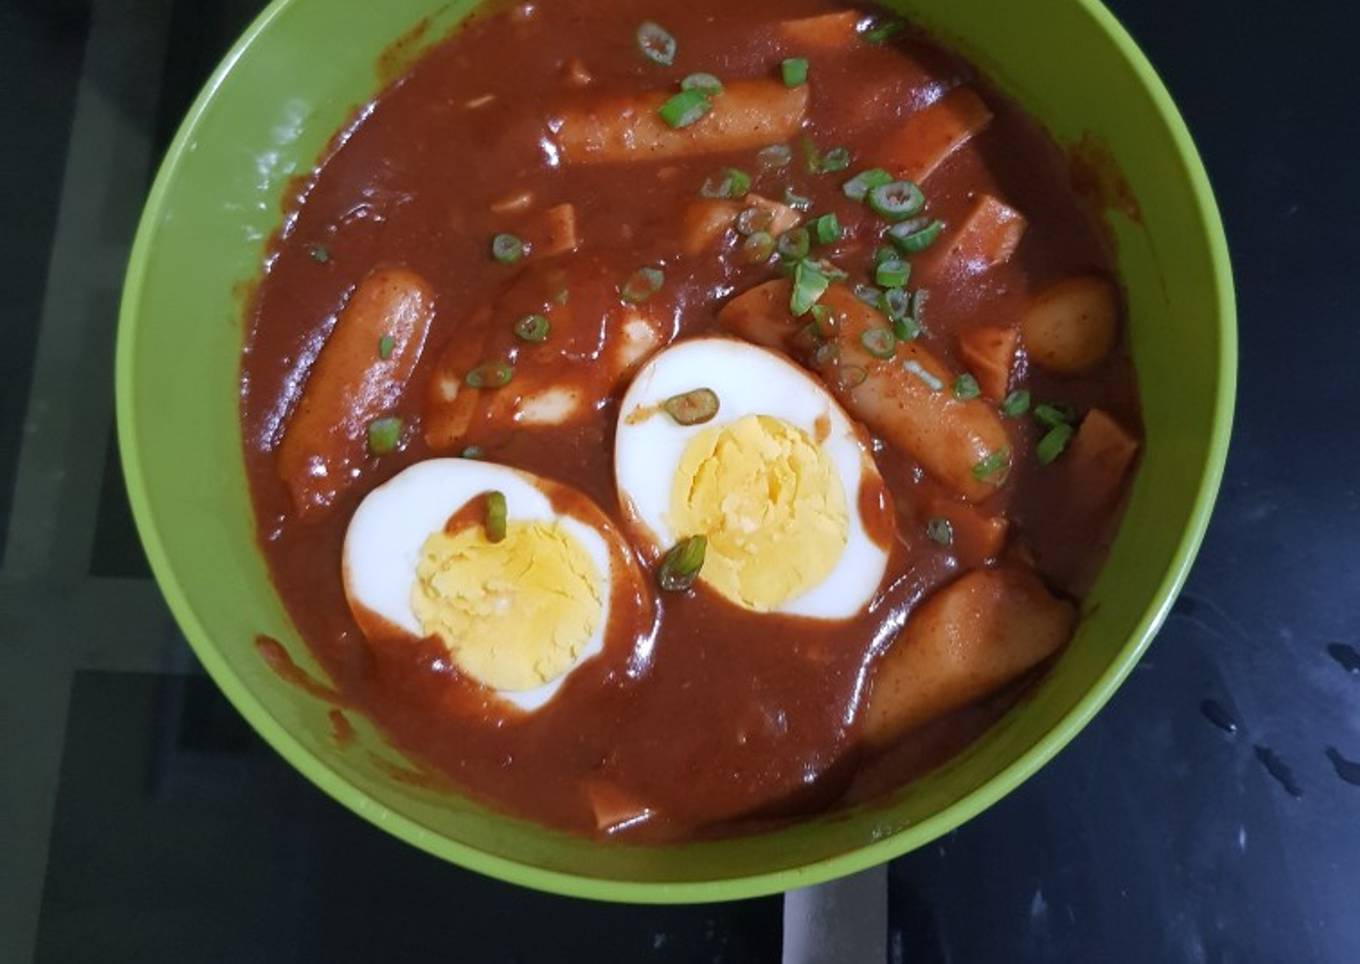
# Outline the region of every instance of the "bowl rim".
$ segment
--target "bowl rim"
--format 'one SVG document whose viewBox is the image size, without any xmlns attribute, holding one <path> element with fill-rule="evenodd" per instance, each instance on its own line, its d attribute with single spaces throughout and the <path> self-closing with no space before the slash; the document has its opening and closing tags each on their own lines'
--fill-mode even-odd
<svg viewBox="0 0 1360 964">
<path fill-rule="evenodd" d="M 1116 44 L 1172 136 L 1178 161 L 1194 195 L 1199 223 L 1212 265 L 1212 279 L 1217 302 L 1218 378 L 1208 445 L 1188 523 L 1146 611 L 1103 675 L 1045 735 L 988 781 L 925 820 L 857 848 L 803 865 L 728 878 L 672 882 L 631 881 L 544 869 L 451 840 L 388 808 L 349 782 L 289 733 L 251 692 L 217 650 L 180 584 L 155 523 L 138 452 L 138 432 L 133 415 L 134 339 L 151 244 L 163 204 L 200 119 L 241 57 L 283 12 L 299 0 L 272 0 L 229 49 L 192 103 L 162 161 L 138 223 L 120 303 L 115 358 L 115 393 L 119 452 L 134 520 L 154 577 L 176 621 L 211 678 L 248 722 L 284 759 L 329 796 L 359 816 L 428 853 L 499 880 L 570 897 L 642 903 L 695 903 L 759 897 L 825 882 L 889 861 L 955 828 L 1001 799 L 1041 768 L 1079 733 L 1128 675 L 1161 626 L 1186 579 L 1207 528 L 1225 466 L 1235 403 L 1238 349 L 1235 293 L 1223 224 L 1206 171 L 1185 122 L 1156 71 L 1121 23 L 1099 0 L 1072 0 Z"/>
</svg>

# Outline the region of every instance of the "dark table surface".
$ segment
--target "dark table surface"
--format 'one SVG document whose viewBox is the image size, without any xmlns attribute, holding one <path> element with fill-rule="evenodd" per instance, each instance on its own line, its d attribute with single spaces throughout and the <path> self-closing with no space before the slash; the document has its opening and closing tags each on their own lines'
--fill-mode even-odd
<svg viewBox="0 0 1360 964">
<path fill-rule="evenodd" d="M 312 788 L 262 745 L 197 668 L 156 593 L 131 525 L 113 442 L 110 362 L 121 273 L 142 197 L 179 118 L 219 56 L 259 7 L 253 0 L 3 0 L 0 4 L 0 130 L 4 130 L 0 413 L 0 961 L 647 960 L 1139 961 L 1360 961 L 1360 561 L 1360 399 L 1356 163 L 1356 14 L 1338 1 L 1296 5 L 1235 0 L 1116 0 L 1111 4 L 1161 72 L 1193 130 L 1217 191 L 1231 245 L 1240 301 L 1241 389 L 1227 473 L 1206 544 L 1169 622 L 1112 703 L 1053 763 L 990 811 L 941 840 L 847 886 L 862 898 L 819 904 L 815 895 L 676 909 L 598 905 L 530 893 L 444 865 L 375 831 Z M 851 914 L 886 888 L 887 918 Z"/>
</svg>

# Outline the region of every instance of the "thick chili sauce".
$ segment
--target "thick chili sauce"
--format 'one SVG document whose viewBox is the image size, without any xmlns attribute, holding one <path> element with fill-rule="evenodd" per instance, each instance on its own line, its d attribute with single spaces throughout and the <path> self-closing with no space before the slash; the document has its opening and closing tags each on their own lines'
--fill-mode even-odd
<svg viewBox="0 0 1360 964">
<path fill-rule="evenodd" d="M 259 537 L 276 586 L 296 625 L 349 707 L 372 718 L 397 747 L 493 806 L 561 828 L 597 831 L 582 785 L 596 778 L 618 782 L 652 806 L 656 816 L 627 832 L 647 840 L 726 832 L 834 804 L 863 770 L 854 723 L 874 661 L 918 602 L 972 564 L 926 537 L 924 501 L 947 493 L 904 454 L 876 440 L 873 448 L 897 517 L 894 545 L 881 593 L 867 611 L 846 624 L 746 613 L 705 590 L 663 596 L 643 641 L 610 639 L 604 655 L 578 669 L 542 711 L 520 717 L 491 714 L 477 687 L 459 677 L 439 642 L 365 638 L 350 615 L 340 579 L 341 546 L 350 515 L 365 493 L 409 464 L 435 455 L 416 431 L 400 451 L 369 461 L 354 484 L 319 518 L 299 519 L 275 470 L 273 451 L 315 356 L 355 284 L 376 265 L 403 264 L 435 288 L 435 316 L 424 356 L 397 412 L 418 427 L 432 362 L 451 339 L 482 337 L 479 326 L 505 327 L 506 318 L 485 310 L 522 269 L 490 258 L 491 236 L 516 229 L 523 216 L 491 210 L 498 201 L 528 189 L 535 208 L 574 202 L 582 251 L 561 261 L 567 273 L 579 262 L 623 279 L 641 265 L 664 264 L 667 282 L 657 296 L 677 337 L 719 332 L 715 312 L 728 297 L 775 275 L 770 266 L 742 267 L 715 256 L 679 258 L 676 240 L 681 213 L 706 179 L 728 164 L 754 172 L 753 151 L 659 162 L 575 167 L 555 164 L 545 145 L 555 104 L 577 95 L 567 78 L 583 66 L 598 94 L 670 90 L 689 72 L 706 71 L 726 80 L 776 76 L 780 59 L 796 54 L 777 34 L 777 21 L 841 9 L 821 0 L 706 0 L 658 9 L 633 0 L 529 4 L 476 17 L 389 86 L 338 135 L 316 170 L 289 198 L 251 311 L 242 371 L 241 416 Z M 963 62 L 913 33 L 881 46 L 860 43 L 850 55 L 809 52 L 811 99 L 805 132 L 820 149 L 842 145 L 858 161 L 843 173 L 809 174 L 798 155 L 786 170 L 757 175 L 752 189 L 779 199 L 786 185 L 812 200 L 811 213 L 837 211 L 847 236 L 829 255 L 845 266 L 867 263 L 878 240 L 873 214 L 844 198 L 840 187 L 906 115 L 945 89 L 970 82 L 996 114 L 991 126 L 927 180 L 929 213 L 950 223 L 980 191 L 999 195 L 1028 218 L 1028 231 L 1015 259 L 963 284 L 940 283 L 929 290 L 923 343 L 957 368 L 955 338 L 966 328 L 1012 317 L 1035 290 L 1076 272 L 1112 273 L 1112 257 L 1096 222 L 1074 193 L 1062 153 L 1017 106 L 995 93 Z M 1041 574 L 1065 591 L 1080 592 L 1094 574 L 1115 519 L 1072 522 L 1034 459 L 1019 458 L 1012 479 L 987 509 L 1005 512 Z M 473 432 L 484 457 L 576 486 L 615 519 L 620 514 L 611 471 L 617 398 L 604 401 L 585 422 L 571 427 Z M 930 725 L 895 750 L 887 777 L 880 762 L 868 783 L 877 788 L 908 780 L 973 739 L 1014 699 L 1019 683 L 982 704 Z M 1139 423 L 1128 352 L 1121 346 L 1095 371 L 1074 379 L 1028 371 L 1025 382 L 1036 398 L 1105 410 L 1130 427 Z M 641 20 L 660 20 L 679 42 L 673 67 L 640 56 L 634 31 Z M 1032 452 L 1037 429 L 1024 418 L 1005 421 L 1015 453 Z"/>
</svg>

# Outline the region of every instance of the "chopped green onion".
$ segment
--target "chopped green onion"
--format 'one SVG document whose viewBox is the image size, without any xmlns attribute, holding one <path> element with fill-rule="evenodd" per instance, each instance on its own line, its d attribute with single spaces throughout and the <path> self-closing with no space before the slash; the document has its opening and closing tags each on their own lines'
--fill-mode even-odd
<svg viewBox="0 0 1360 964">
<path fill-rule="evenodd" d="M 923 319 L 924 305 L 928 297 L 928 293 L 926 289 L 922 288 L 915 291 L 912 295 L 910 301 L 910 315 L 920 323 Z"/>
<path fill-rule="evenodd" d="M 691 89 L 682 91 L 670 97 L 658 109 L 658 115 L 670 128 L 677 129 L 686 127 L 699 120 L 711 111 L 712 103 L 708 96 L 700 91 Z"/>
<path fill-rule="evenodd" d="M 943 229 L 943 222 L 922 217 L 907 220 L 893 226 L 887 232 L 890 240 L 905 254 L 914 254 L 924 250 L 937 240 Z"/>
<path fill-rule="evenodd" d="M 794 282 L 790 300 L 790 310 L 796 317 L 806 314 L 825 292 L 830 284 L 829 279 L 808 261 L 804 260 L 798 262 L 794 275 Z"/>
<path fill-rule="evenodd" d="M 1002 402 L 1000 408 L 1001 412 L 1005 417 L 1014 418 L 1024 414 L 1029 409 L 1031 400 L 1030 392 L 1026 390 L 1015 390 L 1008 394 Z"/>
<path fill-rule="evenodd" d="M 800 86 L 806 83 L 808 72 L 808 61 L 804 58 L 789 58 L 781 61 L 781 75 L 785 86 L 791 88 Z"/>
<path fill-rule="evenodd" d="M 920 336 L 921 327 L 917 319 L 909 315 L 891 319 L 894 335 L 901 341 L 911 341 Z"/>
<path fill-rule="evenodd" d="M 856 284 L 853 289 L 854 296 L 867 305 L 877 308 L 880 304 L 880 301 L 883 294 L 879 289 L 867 284 Z"/>
<path fill-rule="evenodd" d="M 799 141 L 803 156 L 805 169 L 808 173 L 815 174 L 820 172 L 821 155 L 814 141 L 804 134 Z"/>
<path fill-rule="evenodd" d="M 877 266 L 887 261 L 896 261 L 900 260 L 899 254 L 893 247 L 886 245 L 880 245 L 875 249 L 873 257 L 874 265 Z"/>
<path fill-rule="evenodd" d="M 762 169 L 769 170 L 777 169 L 787 166 L 792 160 L 793 153 L 791 148 L 783 144 L 775 144 L 766 147 L 757 152 L 756 159 L 757 163 Z"/>
<path fill-rule="evenodd" d="M 943 381 L 923 367 L 920 363 L 913 359 L 909 359 L 903 363 L 903 369 L 911 373 L 921 380 L 933 392 L 941 391 L 944 386 Z"/>
<path fill-rule="evenodd" d="M 878 307 L 891 319 L 896 320 L 910 316 L 910 298 L 906 291 L 900 288 L 889 288 L 882 293 Z"/>
<path fill-rule="evenodd" d="M 370 421 L 367 426 L 367 445 L 369 452 L 376 456 L 385 455 L 395 450 L 399 442 L 403 426 L 403 420 L 397 417 L 382 417 Z"/>
<path fill-rule="evenodd" d="M 326 246 L 319 244 L 315 244 L 310 247 L 309 252 L 312 259 L 319 263 L 327 263 L 330 259 L 330 254 Z"/>
<path fill-rule="evenodd" d="M 781 258 L 791 261 L 800 261 L 807 256 L 810 250 L 811 241 L 808 229 L 801 227 L 796 227 L 783 232 L 778 239 L 776 250 Z"/>
<path fill-rule="evenodd" d="M 814 328 L 814 333 L 821 338 L 827 338 L 834 334 L 834 327 L 835 321 L 829 308 L 822 304 L 814 304 L 810 310 L 813 320 L 808 327 Z"/>
<path fill-rule="evenodd" d="M 749 236 L 759 232 L 767 232 L 772 225 L 773 219 L 773 212 L 767 208 L 753 206 L 745 209 L 739 213 L 734 223 L 736 231 L 743 236 Z"/>
<path fill-rule="evenodd" d="M 1047 428 L 1053 428 L 1071 422 L 1076 415 L 1065 406 L 1059 406 L 1046 403 L 1042 403 L 1034 407 L 1032 414 L 1035 420 Z"/>
<path fill-rule="evenodd" d="M 909 264 L 899 259 L 890 259 L 878 263 L 875 270 L 875 283 L 886 288 L 900 288 L 906 285 L 911 273 L 911 269 Z"/>
<path fill-rule="evenodd" d="M 860 339 L 862 345 L 873 357 L 881 359 L 890 359 L 896 352 L 896 338 L 893 332 L 885 328 L 872 328 L 861 332 Z"/>
<path fill-rule="evenodd" d="M 482 458 L 484 454 L 484 450 L 480 447 L 475 445 L 470 445 L 463 448 L 459 456 L 465 459 L 476 460 Z"/>
<path fill-rule="evenodd" d="M 812 203 L 810 198 L 795 193 L 791 186 L 786 186 L 784 192 L 784 203 L 788 206 L 796 210 L 804 212 L 810 209 Z"/>
<path fill-rule="evenodd" d="M 851 156 L 847 148 L 841 147 L 833 147 L 821 156 L 818 168 L 818 173 L 834 173 L 842 171 L 848 168 L 851 162 Z"/>
<path fill-rule="evenodd" d="M 839 282 L 848 280 L 848 273 L 841 269 L 829 260 L 823 258 L 808 261 L 810 264 L 831 282 Z"/>
<path fill-rule="evenodd" d="M 758 264 L 767 261 L 774 252 L 775 248 L 775 240 L 767 231 L 758 231 L 743 239 L 740 249 L 742 258 L 747 264 Z"/>
<path fill-rule="evenodd" d="M 919 213 L 925 205 L 925 198 L 919 187 L 911 181 L 899 180 L 876 186 L 870 189 L 866 197 L 867 204 L 874 212 L 891 221 L 902 221 Z"/>
<path fill-rule="evenodd" d="M 707 179 L 701 187 L 700 191 L 701 197 L 731 199 L 744 197 L 749 191 L 751 179 L 747 173 L 739 169 L 729 167 L 723 169 L 720 173 Z"/>
<path fill-rule="evenodd" d="M 529 342 L 543 342 L 548 336 L 550 329 L 550 324 L 548 318 L 541 314 L 528 314 L 518 319 L 513 326 L 513 333 L 522 340 Z"/>
<path fill-rule="evenodd" d="M 503 386 L 509 382 L 513 375 L 513 368 L 509 363 L 502 361 L 484 363 L 475 367 L 466 374 L 464 380 L 469 387 L 480 389 L 485 388 L 495 388 Z"/>
<path fill-rule="evenodd" d="M 828 213 L 820 216 L 812 221 L 810 227 L 813 236 L 819 244 L 829 244 L 840 240 L 842 236 L 842 229 L 837 217 L 834 213 Z"/>
<path fill-rule="evenodd" d="M 995 479 L 997 485 L 1004 481 L 1010 458 L 1009 447 L 1003 446 L 989 454 L 972 466 L 971 473 L 974 478 L 979 481 L 990 481 Z M 995 478 L 1000 474 L 1001 478 Z"/>
<path fill-rule="evenodd" d="M 1036 455 L 1040 464 L 1045 465 L 1051 464 L 1066 448 L 1074 433 L 1073 427 L 1068 424 L 1060 424 L 1051 428 L 1039 441 L 1036 446 Z"/>
<path fill-rule="evenodd" d="M 723 84 L 717 77 L 709 73 L 700 72 L 691 74 L 682 79 L 680 86 L 682 90 L 696 90 L 710 97 L 715 97 L 723 93 Z"/>
<path fill-rule="evenodd" d="M 392 355 L 395 345 L 395 339 L 390 335 L 382 335 L 378 342 L 378 357 L 382 360 L 388 360 Z"/>
<path fill-rule="evenodd" d="M 882 169 L 869 169 L 859 173 L 848 180 L 842 185 L 842 190 L 846 197 L 856 201 L 864 201 L 869 191 L 877 187 L 891 183 L 894 179 L 890 173 Z"/>
<path fill-rule="evenodd" d="M 839 361 L 840 350 L 838 343 L 833 341 L 828 341 L 818 346 L 812 356 L 812 361 L 815 367 L 825 367 Z"/>
<path fill-rule="evenodd" d="M 636 41 L 640 51 L 648 59 L 655 63 L 668 66 L 672 64 L 677 50 L 676 39 L 664 28 L 655 22 L 647 21 L 639 25 L 636 32 Z"/>
<path fill-rule="evenodd" d="M 859 29 L 860 36 L 865 42 L 876 45 L 881 45 L 904 31 L 907 26 L 905 21 L 897 17 L 875 17 Z"/>
<path fill-rule="evenodd" d="M 692 587 L 700 572 L 705 560 L 707 541 L 704 535 L 696 535 L 681 540 L 665 554 L 657 570 L 657 580 L 661 590 L 669 592 L 686 591 Z"/>
<path fill-rule="evenodd" d="M 663 409 L 680 425 L 689 426 L 706 423 L 715 417 L 719 409 L 719 398 L 710 388 L 699 388 L 667 398 L 662 404 Z"/>
<path fill-rule="evenodd" d="M 503 264 L 510 264 L 519 260 L 525 254 L 525 245 L 519 238 L 512 234 L 503 233 L 493 236 L 491 248 L 493 258 Z"/>
<path fill-rule="evenodd" d="M 619 289 L 620 296 L 625 302 L 638 303 L 646 301 L 660 289 L 664 282 L 665 278 L 663 271 L 656 267 L 649 266 L 636 269 Z"/>
<path fill-rule="evenodd" d="M 838 365 L 834 374 L 834 384 L 836 388 L 843 391 L 852 389 L 864 383 L 867 377 L 867 373 L 864 368 L 857 366 Z"/>
<path fill-rule="evenodd" d="M 497 491 L 491 491 L 485 494 L 485 531 L 488 541 L 492 543 L 498 543 L 504 540 L 507 534 L 508 514 L 506 498 L 503 492 Z"/>
<path fill-rule="evenodd" d="M 949 520 L 941 517 L 936 517 L 928 520 L 926 526 L 927 537 L 932 541 L 943 546 L 950 546 L 953 541 L 953 528 Z"/>
<path fill-rule="evenodd" d="M 953 394 L 956 400 L 965 401 L 974 399 L 980 396 L 980 387 L 975 377 L 969 373 L 962 373 L 956 379 L 953 386 Z"/>
</svg>

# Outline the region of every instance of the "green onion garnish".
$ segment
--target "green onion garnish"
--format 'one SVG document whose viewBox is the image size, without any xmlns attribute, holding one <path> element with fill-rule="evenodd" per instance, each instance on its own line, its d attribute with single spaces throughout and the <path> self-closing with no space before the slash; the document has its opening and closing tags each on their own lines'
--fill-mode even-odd
<svg viewBox="0 0 1360 964">
<path fill-rule="evenodd" d="M 786 87 L 793 88 L 806 83 L 808 72 L 808 61 L 804 58 L 789 58 L 781 61 L 781 76 Z"/>
<path fill-rule="evenodd" d="M 751 178 L 747 173 L 739 169 L 726 167 L 717 175 L 712 176 L 705 180 L 700 190 L 701 196 L 708 198 L 734 199 L 743 197 L 748 193 L 751 183 Z"/>
<path fill-rule="evenodd" d="M 891 319 L 892 327 L 895 335 L 899 341 L 911 341 L 919 337 L 922 329 L 920 324 L 916 318 L 910 315 Z"/>
<path fill-rule="evenodd" d="M 700 72 L 691 74 L 682 79 L 680 86 L 682 90 L 696 90 L 710 97 L 715 97 L 723 93 L 724 88 L 720 80 L 712 74 Z"/>
<path fill-rule="evenodd" d="M 476 460 L 482 458 L 484 454 L 484 450 L 480 447 L 475 445 L 470 445 L 463 448 L 460 453 L 460 457 L 465 459 Z"/>
<path fill-rule="evenodd" d="M 1060 406 L 1046 403 L 1042 403 L 1034 407 L 1032 414 L 1035 420 L 1047 428 L 1053 428 L 1071 422 L 1076 415 L 1065 406 Z"/>
<path fill-rule="evenodd" d="M 944 383 L 937 377 L 923 367 L 920 363 L 913 359 L 909 359 L 903 363 L 903 368 L 917 377 L 933 392 L 937 392 L 943 389 Z"/>
<path fill-rule="evenodd" d="M 805 212 L 811 208 L 811 199 L 807 197 L 795 193 L 791 186 L 786 186 L 784 192 L 784 203 L 788 206 L 796 210 Z"/>
<path fill-rule="evenodd" d="M 872 187 L 866 196 L 867 204 L 874 212 L 891 221 L 901 221 L 919 213 L 925 205 L 925 198 L 919 187 L 911 181 L 898 180 Z"/>
<path fill-rule="evenodd" d="M 1051 428 L 1039 441 L 1036 446 L 1036 455 L 1040 464 L 1045 465 L 1051 464 L 1066 448 L 1074 433 L 1073 427 L 1068 424 L 1060 424 Z"/>
<path fill-rule="evenodd" d="M 800 261 L 808 255 L 811 244 L 810 236 L 808 230 L 802 227 L 795 227 L 780 234 L 777 242 L 776 249 L 781 258 L 791 261 Z"/>
<path fill-rule="evenodd" d="M 513 326 L 513 334 L 522 340 L 535 343 L 545 341 L 551 328 L 548 318 L 541 314 L 528 314 L 518 319 Z"/>
<path fill-rule="evenodd" d="M 840 354 L 839 343 L 832 341 L 828 341 L 818 346 L 812 356 L 812 361 L 815 367 L 825 367 L 838 362 Z"/>
<path fill-rule="evenodd" d="M 756 157 L 757 164 L 763 169 L 768 170 L 778 169 L 787 166 L 792 160 L 793 153 L 791 148 L 783 144 L 774 144 L 766 147 L 757 152 Z"/>
<path fill-rule="evenodd" d="M 382 360 L 386 360 L 390 358 L 393 352 L 395 345 L 395 339 L 390 335 L 382 335 L 378 342 L 378 357 Z"/>
<path fill-rule="evenodd" d="M 875 267 L 886 261 L 896 261 L 900 260 L 899 254 L 893 247 L 886 245 L 880 245 L 874 250 L 873 260 Z"/>
<path fill-rule="evenodd" d="M 831 282 L 840 282 L 848 280 L 848 273 L 841 269 L 836 265 L 827 259 L 824 258 L 820 259 L 810 260 L 810 264 Z"/>
<path fill-rule="evenodd" d="M 745 209 L 739 213 L 734 222 L 734 226 L 738 234 L 745 236 L 749 236 L 758 232 L 767 232 L 773 223 L 773 214 L 769 209 L 754 206 Z"/>
<path fill-rule="evenodd" d="M 851 162 L 851 156 L 847 148 L 841 147 L 834 147 L 823 154 L 820 159 L 819 168 L 819 173 L 833 173 L 842 171 L 848 168 Z"/>
<path fill-rule="evenodd" d="M 368 450 L 375 456 L 385 455 L 395 450 L 399 442 L 403 426 L 403 419 L 396 417 L 382 417 L 369 422 L 366 429 Z"/>
<path fill-rule="evenodd" d="M 510 264 L 519 260 L 525 254 L 525 247 L 523 242 L 513 234 L 502 233 L 494 236 L 491 246 L 492 255 L 495 260 L 503 264 Z"/>
<path fill-rule="evenodd" d="M 813 333 L 820 338 L 830 338 L 834 333 L 834 319 L 829 308 L 822 304 L 814 304 L 810 310 L 813 321 L 808 325 L 813 329 Z"/>
<path fill-rule="evenodd" d="M 766 231 L 756 231 L 743 239 L 741 247 L 741 255 L 744 261 L 749 264 L 758 264 L 767 261 L 774 252 L 775 248 L 775 239 Z"/>
<path fill-rule="evenodd" d="M 894 179 L 890 173 L 882 169 L 868 169 L 852 177 L 842 185 L 842 190 L 846 197 L 856 201 L 864 201 L 869 191 L 876 187 L 891 183 Z"/>
<path fill-rule="evenodd" d="M 492 543 L 498 543 L 504 540 L 507 534 L 508 514 L 505 494 L 499 491 L 491 491 L 485 494 L 485 531 L 488 541 Z"/>
<path fill-rule="evenodd" d="M 995 479 L 997 485 L 1004 480 L 1010 457 L 1009 447 L 1003 446 L 992 452 L 973 465 L 971 472 L 974 478 L 979 481 L 989 481 Z M 999 479 L 995 478 L 999 473 L 1001 477 Z"/>
<path fill-rule="evenodd" d="M 479 389 L 484 388 L 495 388 L 502 387 L 510 381 L 513 375 L 513 368 L 509 363 L 502 361 L 484 363 L 473 368 L 465 376 L 464 381 L 470 387 Z"/>
<path fill-rule="evenodd" d="M 953 386 L 953 394 L 956 400 L 965 401 L 974 399 L 980 396 L 980 387 L 975 377 L 968 373 L 962 373 L 956 379 Z"/>
<path fill-rule="evenodd" d="M 813 220 L 810 226 L 812 235 L 819 244 L 830 244 L 840 240 L 842 236 L 842 229 L 837 217 L 834 213 L 826 213 Z"/>
<path fill-rule="evenodd" d="M 706 423 L 715 417 L 719 409 L 719 398 L 710 388 L 699 388 L 667 398 L 662 404 L 662 408 L 680 425 L 689 426 Z"/>
<path fill-rule="evenodd" d="M 950 546 L 953 541 L 953 532 L 952 525 L 946 518 L 936 517 L 928 520 L 926 526 L 927 537 L 932 541 L 943 546 Z"/>
<path fill-rule="evenodd" d="M 864 383 L 867 377 L 867 373 L 864 368 L 858 366 L 844 365 L 837 365 L 834 375 L 834 383 L 836 388 L 843 391 L 852 389 Z"/>
<path fill-rule="evenodd" d="M 910 316 L 910 298 L 904 289 L 894 287 L 886 290 L 882 293 L 878 307 L 891 319 L 896 320 Z"/>
<path fill-rule="evenodd" d="M 711 111 L 712 103 L 708 96 L 700 90 L 683 90 L 667 99 L 658 109 L 658 115 L 670 128 L 677 129 L 686 127 L 699 120 Z"/>
<path fill-rule="evenodd" d="M 807 313 L 826 291 L 830 283 L 828 278 L 809 262 L 804 260 L 798 262 L 795 269 L 793 288 L 790 299 L 790 309 L 793 315 L 800 316 Z"/>
<path fill-rule="evenodd" d="M 910 315 L 921 323 L 923 319 L 924 306 L 928 296 L 928 291 L 922 288 L 915 291 L 912 295 L 910 301 Z"/>
<path fill-rule="evenodd" d="M 904 31 L 907 26 L 906 22 L 900 18 L 894 17 L 875 17 L 858 31 L 861 39 L 870 44 L 881 45 Z"/>
<path fill-rule="evenodd" d="M 665 554 L 657 570 L 657 580 L 661 590 L 669 592 L 686 591 L 692 587 L 698 576 L 704 563 L 707 541 L 704 535 L 696 535 L 681 540 Z"/>
<path fill-rule="evenodd" d="M 330 259 L 330 254 L 326 246 L 319 244 L 315 244 L 310 247 L 309 252 L 311 258 L 318 263 L 327 263 Z"/>
<path fill-rule="evenodd" d="M 1000 410 L 1005 417 L 1014 418 L 1024 414 L 1029 409 L 1031 400 L 1030 392 L 1026 390 L 1016 390 L 1009 393 L 1002 402 Z"/>
<path fill-rule="evenodd" d="M 665 278 L 663 271 L 656 267 L 649 266 L 636 269 L 619 289 L 620 296 L 625 302 L 638 303 L 646 301 L 660 289 L 664 282 Z"/>
<path fill-rule="evenodd" d="M 853 293 L 855 297 L 867 305 L 875 308 L 879 307 L 881 298 L 883 294 L 879 289 L 867 284 L 856 284 L 853 289 Z"/>
<path fill-rule="evenodd" d="M 888 237 L 897 248 L 906 254 L 915 254 L 927 248 L 937 240 L 944 227 L 942 221 L 923 218 L 913 218 L 895 225 L 888 230 Z"/>
<path fill-rule="evenodd" d="M 905 286 L 910 276 L 910 265 L 899 259 L 892 259 L 879 262 L 875 270 L 875 283 L 886 288 L 900 288 Z"/>
<path fill-rule="evenodd" d="M 895 354 L 896 346 L 896 338 L 893 332 L 885 328 L 872 328 L 861 332 L 860 341 L 865 350 L 876 358 L 883 359 L 889 359 Z"/>
<path fill-rule="evenodd" d="M 647 21 L 639 25 L 636 32 L 636 41 L 640 51 L 648 59 L 655 63 L 668 66 L 672 64 L 677 50 L 676 39 L 664 28 L 655 22 Z"/>
</svg>

